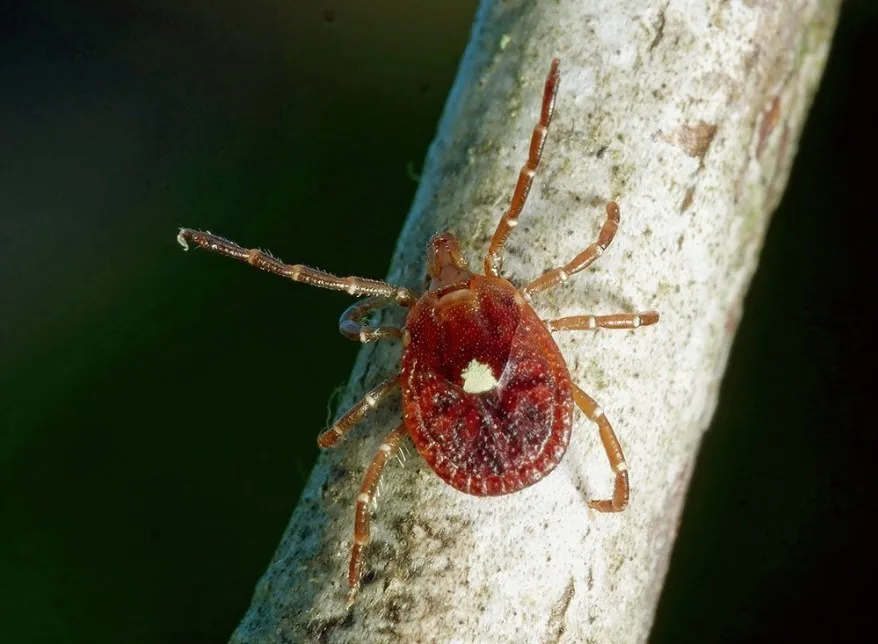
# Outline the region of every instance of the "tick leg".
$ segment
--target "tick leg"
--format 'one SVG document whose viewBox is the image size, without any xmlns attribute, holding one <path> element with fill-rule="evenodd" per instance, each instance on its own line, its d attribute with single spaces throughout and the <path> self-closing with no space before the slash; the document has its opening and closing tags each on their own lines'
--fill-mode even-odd
<svg viewBox="0 0 878 644">
<path fill-rule="evenodd" d="M 510 205 L 500 221 L 494 233 L 484 261 L 486 275 L 499 277 L 500 253 L 511 231 L 517 224 L 517 220 L 523 209 L 533 182 L 534 175 L 540 162 L 550 123 L 553 115 L 560 76 L 559 71 L 559 61 L 556 57 L 552 62 L 545 84 L 539 123 L 534 128 L 531 139 L 528 158 L 521 170 L 515 187 Z"/>
<path fill-rule="evenodd" d="M 318 436 L 317 442 L 319 447 L 326 448 L 334 446 L 339 440 L 361 421 L 370 410 L 374 408 L 399 386 L 399 376 L 398 375 L 381 383 L 370 391 L 328 429 Z"/>
<path fill-rule="evenodd" d="M 378 296 L 392 300 L 404 306 L 412 306 L 418 299 L 411 290 L 388 284 L 382 281 L 358 277 L 337 277 L 325 272 L 301 265 L 289 265 L 267 253 L 257 249 L 245 249 L 230 241 L 210 233 L 181 228 L 177 240 L 184 250 L 188 250 L 190 242 L 208 251 L 248 263 L 260 269 L 298 282 L 332 290 L 344 291 L 355 296 Z"/>
<path fill-rule="evenodd" d="M 358 590 L 364 565 L 364 550 L 371 540 L 370 531 L 371 507 L 381 475 L 386 464 L 399 447 L 400 442 L 407 433 L 404 422 L 387 435 L 371 463 L 366 471 L 357 496 L 355 515 L 354 538 L 349 570 L 349 583 L 350 589 L 348 600 L 352 604 Z"/>
<path fill-rule="evenodd" d="M 555 286 L 560 283 L 564 282 L 573 275 L 583 270 L 593 263 L 603 253 L 613 240 L 620 222 L 620 213 L 617 203 L 610 201 L 605 208 L 607 217 L 600 231 L 597 241 L 590 245 L 565 266 L 550 270 L 534 280 L 522 289 L 523 294 L 527 297 L 535 293 Z"/>
<path fill-rule="evenodd" d="M 372 311 L 392 303 L 393 302 L 383 298 L 367 298 L 352 305 L 344 311 L 339 322 L 339 331 L 347 338 L 365 343 L 392 338 L 402 338 L 402 329 L 395 326 L 386 326 L 372 327 L 362 324 L 362 319 Z"/>
<path fill-rule="evenodd" d="M 615 480 L 613 496 L 611 500 L 593 500 L 587 502 L 589 507 L 601 512 L 619 512 L 625 509 L 629 500 L 629 486 L 627 466 L 620 444 L 609 422 L 601 409 L 591 397 L 574 384 L 573 389 L 573 397 L 576 404 L 590 420 L 597 424 L 601 441 L 608 457 L 611 468 L 615 475 Z"/>
<path fill-rule="evenodd" d="M 659 321 L 659 315 L 655 310 L 634 314 L 619 314 L 595 316 L 591 315 L 570 316 L 554 320 L 547 320 L 546 324 L 551 331 L 575 330 L 595 330 L 599 328 L 614 329 L 632 329 L 655 324 Z"/>
</svg>

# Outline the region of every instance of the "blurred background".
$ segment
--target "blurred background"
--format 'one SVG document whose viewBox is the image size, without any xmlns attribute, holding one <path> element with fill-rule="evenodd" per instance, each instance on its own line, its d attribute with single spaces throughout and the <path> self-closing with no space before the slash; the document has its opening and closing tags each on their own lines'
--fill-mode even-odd
<svg viewBox="0 0 878 644">
<path fill-rule="evenodd" d="M 284 258 L 342 273 L 383 277 L 473 20 L 477 0 L 310 0 L 195 3 L 37 0 L 0 7 L 0 642 L 195 643 L 225 641 L 247 607 L 254 586 L 273 553 L 316 456 L 315 435 L 326 422 L 333 390 L 346 382 L 358 347 L 337 334 L 336 317 L 349 302 L 347 296 L 288 284 L 205 254 L 182 254 L 174 238 L 179 225 L 212 229 L 245 244 L 266 246 Z M 769 231 L 761 266 L 754 280 L 712 428 L 704 441 L 652 639 L 654 643 L 777 640 L 794 632 L 831 635 L 839 621 L 861 620 L 865 598 L 851 587 L 860 562 L 851 545 L 866 495 L 852 460 L 866 427 L 855 407 L 868 382 L 855 377 L 853 356 L 868 332 L 860 288 L 868 242 L 857 218 L 876 209 L 865 197 L 875 174 L 876 104 L 871 95 L 878 28 L 876 2 L 847 1 L 826 76 L 804 136 L 788 191 Z"/>
</svg>

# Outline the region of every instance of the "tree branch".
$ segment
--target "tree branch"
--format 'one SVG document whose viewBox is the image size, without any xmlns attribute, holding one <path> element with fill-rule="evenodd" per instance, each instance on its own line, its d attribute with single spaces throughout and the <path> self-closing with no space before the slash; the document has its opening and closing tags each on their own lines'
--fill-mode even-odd
<svg viewBox="0 0 878 644">
<path fill-rule="evenodd" d="M 592 270 L 534 299 L 543 317 L 656 309 L 663 315 L 660 324 L 633 332 L 557 333 L 575 381 L 598 400 L 617 430 L 628 458 L 632 490 L 631 506 L 618 516 L 589 512 L 586 499 L 609 496 L 612 478 L 594 426 L 577 413 L 570 450 L 555 473 L 522 492 L 494 499 L 460 494 L 437 478 L 414 452 L 405 467 L 388 467 L 366 562 L 367 576 L 357 604 L 346 610 L 346 577 L 358 481 L 386 432 L 399 422 L 399 402 L 387 405 L 318 462 L 273 561 L 256 589 L 253 605 L 233 637 L 233 642 L 328 641 L 643 641 L 648 636 L 699 442 L 715 408 L 719 384 L 768 220 L 782 193 L 805 116 L 824 64 L 839 5 L 837 0 L 711 2 L 619 0 L 541 2 L 484 0 L 390 271 L 390 280 L 414 288 L 422 283 L 424 246 L 432 233 L 446 228 L 458 234 L 473 267 L 480 266 L 489 238 L 509 197 L 538 114 L 542 83 L 552 56 L 560 56 L 562 77 L 555 118 L 530 200 L 505 252 L 504 274 L 519 285 L 571 258 L 597 237 L 607 198 L 619 201 L 622 224 L 616 239 Z M 396 368 L 400 347 L 383 344 L 364 348 L 345 397 L 347 405 Z"/>
</svg>

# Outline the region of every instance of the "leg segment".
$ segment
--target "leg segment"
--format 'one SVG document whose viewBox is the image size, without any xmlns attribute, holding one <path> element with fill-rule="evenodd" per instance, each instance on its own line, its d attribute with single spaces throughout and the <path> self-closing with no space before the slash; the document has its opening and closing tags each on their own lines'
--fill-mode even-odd
<svg viewBox="0 0 878 644">
<path fill-rule="evenodd" d="M 395 326 L 387 326 L 371 327 L 361 323 L 364 317 L 372 311 L 392 303 L 388 299 L 375 297 L 357 302 L 344 311 L 339 322 L 339 331 L 347 338 L 365 343 L 386 339 L 402 337 L 402 329 Z"/>
<path fill-rule="evenodd" d="M 365 474 L 357 497 L 355 515 L 354 540 L 349 571 L 349 602 L 353 601 L 359 587 L 364 565 L 363 551 L 370 541 L 371 506 L 383 470 L 387 462 L 399 447 L 400 442 L 407 433 L 404 422 L 387 435 L 367 470 Z"/>
<path fill-rule="evenodd" d="M 499 276 L 500 253 L 513 227 L 517 225 L 517 219 L 523 209 L 531 187 L 536 170 L 540 162 L 549 127 L 553 114 L 560 76 L 559 71 L 559 61 L 556 57 L 552 62 L 545 84 L 540 119 L 533 131 L 531 139 L 528 158 L 520 172 L 509 208 L 500 221 L 494 233 L 484 262 L 486 275 L 495 277 Z"/>
<path fill-rule="evenodd" d="M 246 262 L 262 270 L 299 282 L 326 289 L 344 291 L 355 296 L 378 296 L 392 300 L 404 306 L 412 306 L 418 299 L 411 290 L 391 285 L 381 281 L 357 277 L 337 277 L 324 272 L 301 265 L 289 265 L 258 249 L 245 249 L 230 241 L 210 233 L 181 228 L 177 240 L 185 251 L 189 249 L 189 242 L 216 254 Z"/>
<path fill-rule="evenodd" d="M 346 434 L 362 420 L 368 411 L 374 408 L 399 386 L 399 377 L 398 375 L 381 383 L 370 391 L 327 430 L 318 436 L 317 442 L 319 447 L 326 448 L 332 447 Z"/>
<path fill-rule="evenodd" d="M 600 438 L 615 476 L 615 482 L 613 496 L 611 500 L 593 500 L 587 502 L 589 507 L 601 512 L 620 512 L 627 507 L 629 499 L 629 486 L 627 466 L 620 444 L 609 422 L 600 408 L 590 396 L 574 384 L 573 389 L 573 397 L 576 404 L 591 421 L 598 425 Z"/>
<path fill-rule="evenodd" d="M 589 246 L 569 263 L 563 267 L 548 271 L 523 288 L 522 291 L 526 297 L 536 292 L 545 290 L 565 281 L 574 274 L 583 270 L 593 263 L 606 249 L 614 238 L 620 222 L 620 215 L 618 205 L 611 201 L 606 206 L 607 217 L 602 227 L 597 240 Z"/>
<path fill-rule="evenodd" d="M 644 326 L 656 324 L 659 319 L 659 315 L 655 310 L 634 314 L 618 314 L 597 316 L 591 315 L 584 315 L 567 317 L 554 320 L 547 320 L 546 324 L 551 331 L 574 330 L 595 330 L 599 328 L 614 329 L 634 329 Z"/>
</svg>

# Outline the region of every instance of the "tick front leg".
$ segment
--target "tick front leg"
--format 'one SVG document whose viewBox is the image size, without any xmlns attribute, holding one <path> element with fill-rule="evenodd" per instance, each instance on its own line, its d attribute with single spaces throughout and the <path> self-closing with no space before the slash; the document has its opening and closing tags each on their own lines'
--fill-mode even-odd
<svg viewBox="0 0 878 644">
<path fill-rule="evenodd" d="M 659 321 L 659 315 L 655 310 L 634 314 L 618 314 L 597 316 L 589 315 L 572 316 L 553 320 L 547 320 L 546 324 L 551 331 L 575 330 L 595 330 L 599 328 L 614 329 L 634 329 L 655 324 Z"/>
<path fill-rule="evenodd" d="M 593 500 L 587 502 L 589 507 L 601 512 L 620 512 L 627 507 L 629 500 L 629 484 L 627 466 L 621 447 L 612 427 L 601 409 L 591 397 L 574 384 L 573 389 L 573 397 L 576 404 L 590 420 L 598 426 L 600 438 L 615 476 L 614 490 L 612 500 Z"/>
<path fill-rule="evenodd" d="M 350 591 L 348 597 L 349 604 L 353 602 L 358 591 L 364 565 L 364 550 L 371 540 L 370 530 L 371 514 L 371 507 L 381 475 L 386 464 L 391 457 L 398 449 L 401 441 L 407 433 L 404 422 L 386 436 L 372 462 L 366 471 L 357 496 L 355 515 L 354 538 L 349 570 L 349 581 Z"/>
<path fill-rule="evenodd" d="M 339 322 L 339 331 L 347 338 L 364 343 L 393 338 L 402 338 L 402 329 L 395 326 L 384 326 L 372 327 L 362 324 L 362 320 L 372 311 L 393 303 L 385 298 L 368 298 L 354 304 L 344 311 Z"/>
<path fill-rule="evenodd" d="M 606 206 L 606 219 L 598 236 L 598 240 L 590 245 L 565 266 L 551 270 L 534 280 L 522 289 L 523 294 L 528 297 L 534 293 L 551 288 L 565 281 L 573 275 L 585 269 L 603 254 L 612 241 L 618 229 L 620 221 L 620 214 L 618 205 L 611 201 Z"/>
<path fill-rule="evenodd" d="M 529 194 L 535 174 L 540 162 L 554 110 L 560 76 L 559 71 L 559 60 L 554 58 L 545 82 L 540 118 L 532 133 L 528 158 L 521 170 L 515 187 L 510 205 L 494 232 L 484 263 L 486 275 L 495 277 L 499 276 L 500 254 L 511 231 L 518 224 L 517 220 L 523 209 Z"/>
<path fill-rule="evenodd" d="M 318 436 L 317 442 L 319 447 L 326 448 L 333 447 L 337 442 L 362 420 L 369 411 L 374 408 L 399 386 L 400 377 L 398 375 L 381 383 L 370 391 L 327 430 Z"/>
<path fill-rule="evenodd" d="M 267 272 L 298 282 L 332 290 L 344 291 L 355 296 L 378 296 L 392 300 L 404 306 L 412 306 L 417 300 L 417 296 L 411 290 L 386 283 L 382 281 L 358 277 L 337 277 L 325 272 L 301 265 L 289 265 L 267 253 L 258 249 L 246 249 L 230 241 L 211 233 L 181 228 L 177 238 L 178 242 L 184 250 L 188 250 L 190 243 L 210 252 L 245 262 Z"/>
</svg>

